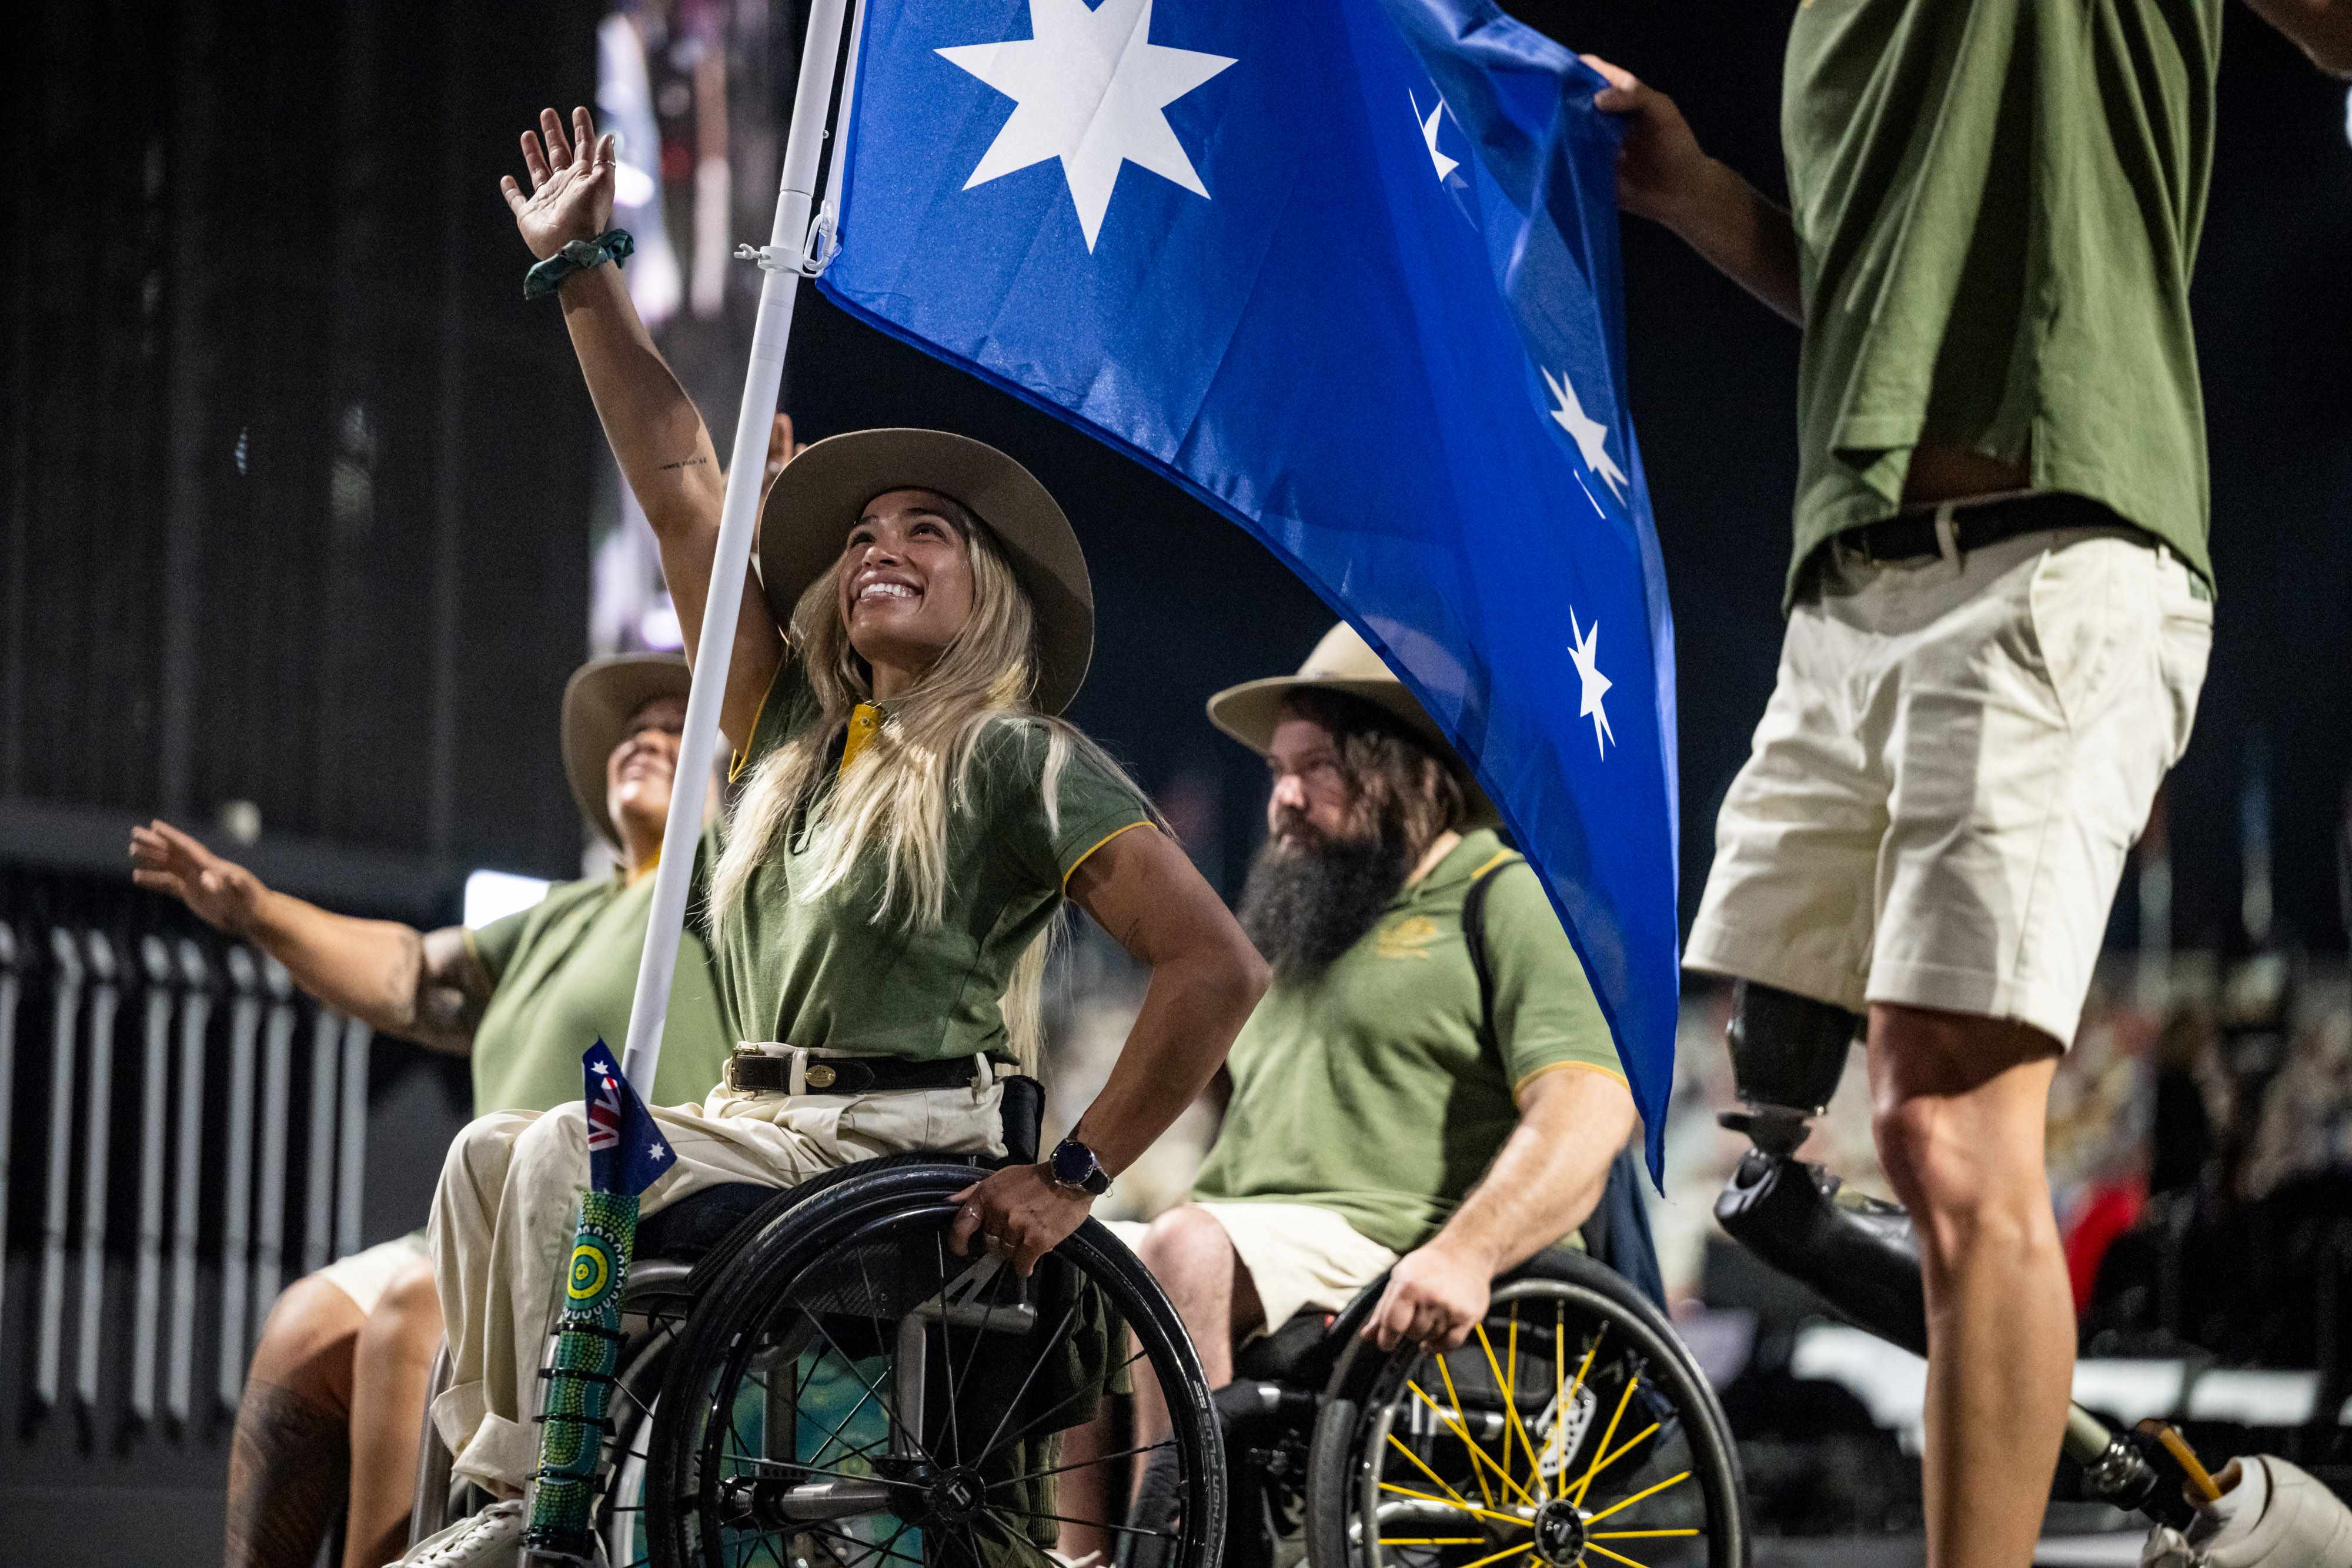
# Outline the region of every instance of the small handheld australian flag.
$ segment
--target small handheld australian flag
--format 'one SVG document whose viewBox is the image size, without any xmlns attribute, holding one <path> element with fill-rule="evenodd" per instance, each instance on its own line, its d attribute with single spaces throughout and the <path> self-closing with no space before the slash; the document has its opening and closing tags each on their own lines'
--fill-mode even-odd
<svg viewBox="0 0 2352 1568">
<path fill-rule="evenodd" d="M 541 1560 L 593 1560 L 593 1507 L 600 1487 L 607 1394 L 619 1360 L 623 1293 L 632 1256 L 640 1194 L 675 1163 L 677 1156 L 602 1040 L 583 1056 L 589 1173 L 569 1260 L 555 1354 L 542 1401 L 541 1451 L 524 1548 Z"/>
</svg>

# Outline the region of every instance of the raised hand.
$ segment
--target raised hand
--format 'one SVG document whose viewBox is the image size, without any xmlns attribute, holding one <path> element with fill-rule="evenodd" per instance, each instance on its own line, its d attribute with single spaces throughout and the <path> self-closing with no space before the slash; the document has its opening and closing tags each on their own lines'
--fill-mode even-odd
<svg viewBox="0 0 2352 1568">
<path fill-rule="evenodd" d="M 526 131 L 519 140 L 533 191 L 527 198 L 513 175 L 501 177 L 501 189 L 525 242 L 535 257 L 545 261 L 571 241 L 596 239 L 609 228 L 614 203 L 616 136 L 597 137 L 589 110 L 578 106 L 572 113 L 572 138 L 567 140 L 562 120 L 551 108 L 541 110 L 538 131 Z"/>
<path fill-rule="evenodd" d="M 210 926 L 231 936 L 247 935 L 267 889 L 257 877 L 245 868 L 215 854 L 190 835 L 157 819 L 143 828 L 133 827 L 130 852 L 134 866 L 133 878 L 138 886 L 175 896 Z"/>
<path fill-rule="evenodd" d="M 1631 73 L 1598 57 L 1587 54 L 1580 57 L 1611 84 L 1593 97 L 1595 108 L 1624 117 L 1626 130 L 1617 160 L 1618 204 L 1626 210 L 1672 226 L 1702 192 L 1709 162 L 1673 99 L 1639 80 Z"/>
</svg>

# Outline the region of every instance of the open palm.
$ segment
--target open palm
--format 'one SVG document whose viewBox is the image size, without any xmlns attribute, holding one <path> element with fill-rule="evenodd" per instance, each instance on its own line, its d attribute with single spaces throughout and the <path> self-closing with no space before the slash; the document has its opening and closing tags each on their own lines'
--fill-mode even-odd
<svg viewBox="0 0 2352 1568">
<path fill-rule="evenodd" d="M 552 109 L 542 110 L 537 131 L 526 131 L 519 140 L 533 189 L 528 198 L 512 174 L 502 177 L 501 189 L 529 249 L 541 261 L 554 256 L 567 242 L 596 239 L 608 228 L 614 204 L 616 138 L 609 133 L 599 140 L 587 108 L 578 107 L 572 111 L 572 138 L 567 141 L 562 121 Z"/>
</svg>

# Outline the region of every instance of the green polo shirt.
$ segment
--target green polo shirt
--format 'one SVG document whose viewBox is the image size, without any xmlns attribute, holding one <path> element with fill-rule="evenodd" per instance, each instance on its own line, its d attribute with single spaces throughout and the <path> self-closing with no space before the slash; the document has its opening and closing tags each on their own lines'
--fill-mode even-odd
<svg viewBox="0 0 2352 1568">
<path fill-rule="evenodd" d="M 1812 549 L 1836 533 L 1895 513 L 1914 447 L 1930 443 L 2027 465 L 2033 489 L 2086 495 L 2163 539 L 2210 582 L 2206 443 L 2188 293 L 2211 165 L 2221 0 L 2111 0 L 2094 5 L 2020 0 L 1801 0 L 1786 47 L 1781 121 L 1806 316 L 1800 371 L 1801 470 L 1789 592 Z"/>
<path fill-rule="evenodd" d="M 909 930 L 900 914 L 879 914 L 880 871 L 871 864 L 813 898 L 793 886 L 824 821 L 824 794 L 790 828 L 786 845 L 759 866 L 724 923 L 717 954 L 724 995 L 743 1039 L 857 1053 L 938 1060 L 1011 1051 L 1001 1004 L 1016 962 L 1044 931 L 1063 900 L 1067 878 L 1097 847 L 1119 832 L 1150 821 L 1150 808 L 1129 783 L 1075 747 L 1047 788 L 1048 730 L 1040 721 L 1008 714 L 979 740 L 966 789 L 950 800 L 943 919 L 937 927 Z M 820 707 L 797 659 L 782 667 L 762 706 L 740 767 L 745 770 L 819 720 Z"/>
<path fill-rule="evenodd" d="M 1531 869 L 1507 853 L 1493 831 L 1469 833 L 1426 874 L 1402 891 L 1362 939 L 1318 974 L 1278 973 L 1228 1054 L 1233 1092 L 1221 1133 L 1193 1186 L 1196 1200 L 1303 1202 L 1336 1211 L 1361 1234 L 1401 1254 L 1428 1240 L 1475 1185 L 1518 1122 L 1514 1091 L 1544 1071 L 1574 1065 L 1623 1076 L 1610 1031 L 1579 959 Z M 1481 1044 L 1481 993 L 1461 926 L 1465 896 L 1478 873 L 1502 860 L 1486 897 L 1484 925 L 1501 1060 Z"/>
<path fill-rule="evenodd" d="M 579 1100 L 583 1092 L 581 1056 L 600 1038 L 616 1051 L 624 1048 L 655 882 L 649 874 L 631 885 L 617 874 L 560 884 L 532 908 L 466 933 L 467 941 L 494 984 L 493 995 L 476 1031 L 471 1059 L 476 1115 L 508 1110 L 540 1111 Z M 682 936 L 658 1071 L 646 1102 L 662 1106 L 700 1102 L 717 1083 L 733 1043 L 719 1004 L 707 948 L 690 928 Z"/>
</svg>

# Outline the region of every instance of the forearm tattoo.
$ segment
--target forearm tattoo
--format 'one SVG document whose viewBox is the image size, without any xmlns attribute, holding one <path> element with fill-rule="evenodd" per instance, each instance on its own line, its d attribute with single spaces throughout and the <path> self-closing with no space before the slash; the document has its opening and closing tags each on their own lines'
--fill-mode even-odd
<svg viewBox="0 0 2352 1568">
<path fill-rule="evenodd" d="M 226 1568 L 310 1568 L 344 1504 L 348 1482 L 349 1437 L 344 1416 L 303 1398 L 289 1388 L 264 1381 L 247 1384 L 235 1425 L 226 1500 Z"/>
<path fill-rule="evenodd" d="M 662 471 L 675 470 L 691 466 L 707 465 L 709 459 L 702 455 L 696 455 L 683 459 L 659 465 L 658 469 Z"/>
</svg>

